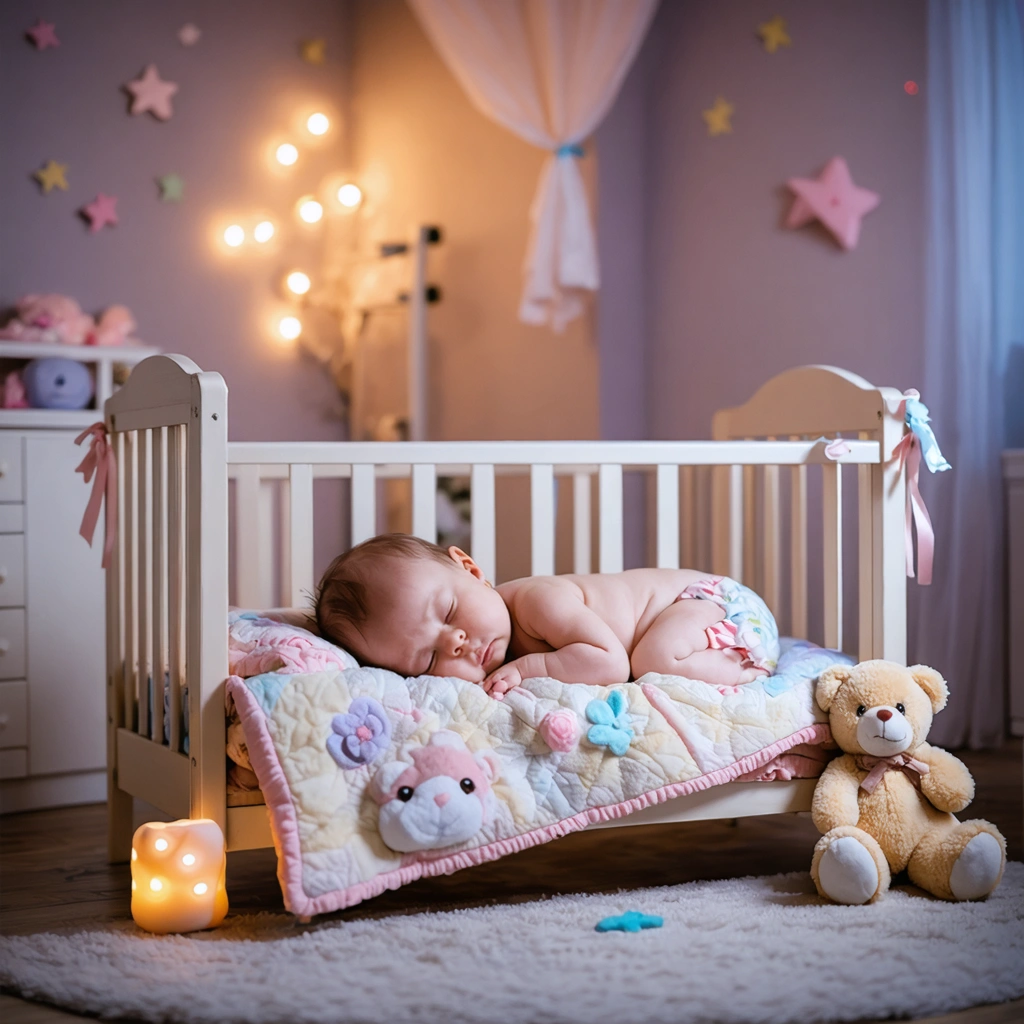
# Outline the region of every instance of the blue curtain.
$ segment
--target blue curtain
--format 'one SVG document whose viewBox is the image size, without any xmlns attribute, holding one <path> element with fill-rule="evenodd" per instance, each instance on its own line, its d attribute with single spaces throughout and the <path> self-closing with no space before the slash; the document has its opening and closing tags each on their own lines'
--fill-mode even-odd
<svg viewBox="0 0 1024 1024">
<path fill-rule="evenodd" d="M 939 669 L 951 685 L 949 708 L 936 719 L 932 736 L 943 745 L 991 746 L 1000 743 L 1005 729 L 1005 555 L 1000 452 L 1008 444 L 1010 426 L 1024 401 L 1024 381 L 1009 387 L 1010 373 L 1019 372 L 1024 348 L 1024 42 L 1017 0 L 928 0 L 928 217 L 924 401 L 929 405 L 942 448 L 954 470 L 923 483 L 936 527 L 935 582 L 919 591 L 916 658 Z"/>
</svg>

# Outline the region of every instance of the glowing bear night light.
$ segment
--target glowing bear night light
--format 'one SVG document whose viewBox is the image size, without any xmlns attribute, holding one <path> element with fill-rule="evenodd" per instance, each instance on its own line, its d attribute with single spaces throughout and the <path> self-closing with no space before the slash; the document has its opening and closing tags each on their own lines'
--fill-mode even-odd
<svg viewBox="0 0 1024 1024">
<path fill-rule="evenodd" d="M 209 819 L 183 819 L 167 823 L 145 823 L 134 834 L 131 856 L 132 891 L 131 908 L 133 919 L 143 929 L 156 933 L 187 932 L 215 927 L 225 918 L 228 908 L 225 880 L 226 857 L 224 837 L 217 823 Z"/>
</svg>

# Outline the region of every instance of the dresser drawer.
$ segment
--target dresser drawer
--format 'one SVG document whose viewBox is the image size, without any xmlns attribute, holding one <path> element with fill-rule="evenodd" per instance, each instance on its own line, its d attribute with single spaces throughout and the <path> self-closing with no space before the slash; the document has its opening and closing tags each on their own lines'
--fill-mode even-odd
<svg viewBox="0 0 1024 1024">
<path fill-rule="evenodd" d="M 23 439 L 21 435 L 6 435 L 0 434 L 0 502 L 17 502 L 22 500 L 23 491 L 22 472 L 22 461 Z"/>
<path fill-rule="evenodd" d="M 18 609 L 0 609 L 0 679 L 20 679 L 26 676 L 25 611 L 19 607 Z"/>
<path fill-rule="evenodd" d="M 0 534 L 0 608 L 9 607 L 20 607 L 25 604 L 24 567 L 24 534 Z"/>
<path fill-rule="evenodd" d="M 24 533 L 24 504 L 6 504 L 0 503 L 0 534 L 9 533 Z"/>
<path fill-rule="evenodd" d="M 27 682 L 21 681 L 0 683 L 0 748 L 21 747 L 27 745 Z"/>
</svg>

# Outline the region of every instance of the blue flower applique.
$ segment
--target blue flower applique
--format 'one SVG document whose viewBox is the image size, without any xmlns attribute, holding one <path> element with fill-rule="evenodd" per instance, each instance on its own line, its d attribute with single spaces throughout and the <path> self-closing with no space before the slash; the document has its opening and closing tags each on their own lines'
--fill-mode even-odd
<svg viewBox="0 0 1024 1024">
<path fill-rule="evenodd" d="M 587 734 L 588 741 L 598 746 L 606 746 L 619 757 L 626 753 L 634 736 L 631 720 L 626 708 L 626 699 L 621 691 L 615 690 L 610 693 L 606 700 L 593 700 L 588 703 L 585 710 L 587 720 L 593 724 Z"/>
<path fill-rule="evenodd" d="M 663 924 L 663 917 L 655 915 L 648 915 L 632 910 L 618 916 L 605 917 L 594 927 L 597 932 L 607 932 L 615 930 L 631 933 L 638 933 L 641 929 L 660 928 Z"/>
<path fill-rule="evenodd" d="M 352 701 L 348 713 L 335 715 L 331 723 L 332 733 L 327 739 L 325 747 L 339 766 L 344 769 L 352 769 L 373 763 L 387 750 L 391 735 L 391 723 L 386 711 L 379 702 L 369 697 L 359 697 Z"/>
</svg>

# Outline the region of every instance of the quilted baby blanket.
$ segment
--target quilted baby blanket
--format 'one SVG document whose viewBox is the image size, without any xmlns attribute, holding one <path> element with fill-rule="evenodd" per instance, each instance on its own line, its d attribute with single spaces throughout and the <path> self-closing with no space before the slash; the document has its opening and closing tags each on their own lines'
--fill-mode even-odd
<svg viewBox="0 0 1024 1024">
<path fill-rule="evenodd" d="M 775 676 L 739 687 L 718 687 L 682 678 L 649 674 L 638 681 L 610 687 L 565 684 L 546 678 L 528 680 L 498 701 L 470 682 L 426 676 L 408 680 L 385 670 L 358 667 L 294 673 L 279 671 L 228 680 L 228 694 L 239 712 L 248 752 L 271 816 L 286 907 L 298 915 L 309 916 L 343 908 L 426 875 L 450 873 L 651 805 L 742 777 L 755 779 L 789 750 L 829 739 L 828 728 L 814 701 L 812 680 L 828 665 L 848 657 L 800 642 L 786 646 Z"/>
</svg>

